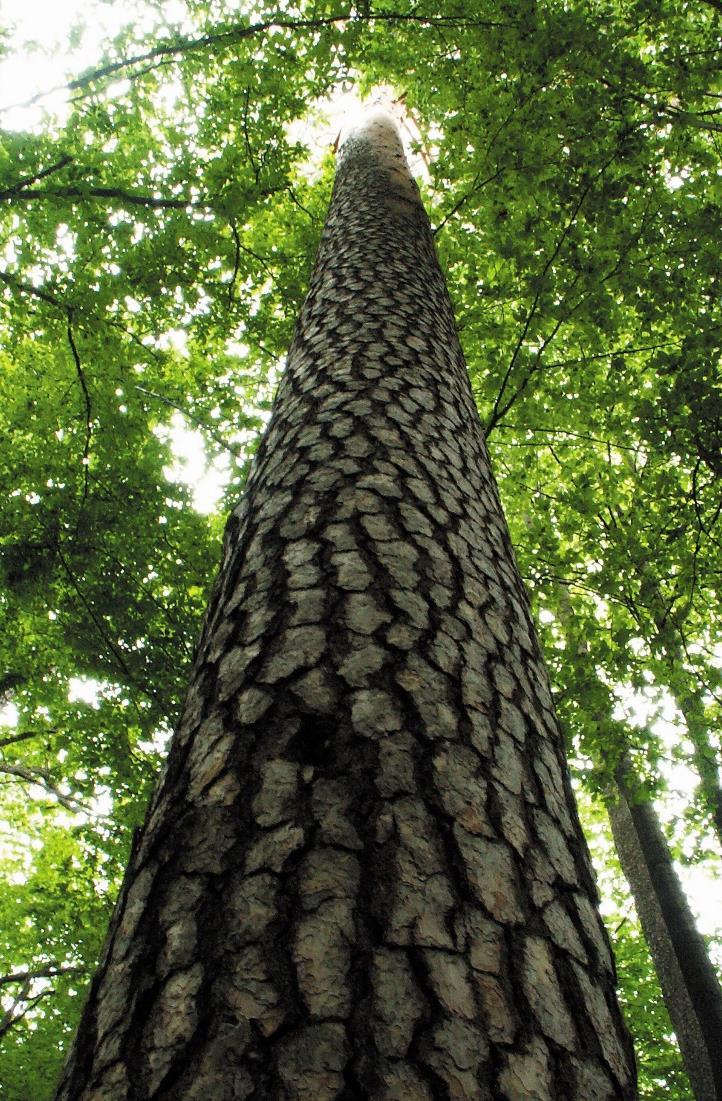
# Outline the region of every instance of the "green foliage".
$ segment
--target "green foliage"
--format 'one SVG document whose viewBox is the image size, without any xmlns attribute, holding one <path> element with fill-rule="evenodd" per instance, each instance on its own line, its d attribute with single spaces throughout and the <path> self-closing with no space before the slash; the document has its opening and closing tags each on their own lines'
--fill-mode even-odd
<svg viewBox="0 0 722 1101">
<path fill-rule="evenodd" d="M 591 792 L 604 792 L 622 753 L 630 749 L 645 793 L 663 796 L 675 763 L 695 769 L 699 783 L 670 837 L 684 860 L 707 860 L 719 787 L 720 635 L 709 614 L 719 601 L 722 411 L 719 364 L 722 327 L 718 245 L 722 223 L 719 6 L 632 0 L 442 3 L 427 16 L 406 0 L 347 8 L 321 0 L 240 10 L 222 0 L 185 0 L 172 19 L 154 2 L 110 43 L 96 70 L 73 76 L 67 120 L 48 118 L 42 131 L 0 133 L 0 224 L 4 241 L 0 280 L 0 607 L 0 696 L 12 706 L 0 735 L 0 823 L 5 871 L 0 973 L 75 968 L 70 974 L 4 985 L 17 1019 L 3 1039 L 0 1099 L 46 1097 L 99 946 L 134 826 L 140 821 L 160 750 L 176 715 L 218 552 L 223 516 L 240 491 L 291 340 L 328 200 L 333 160 L 297 140 L 297 123 L 338 91 L 391 85 L 418 131 L 414 143 L 429 165 L 424 188 L 519 560 L 536 608 L 578 777 Z M 624 995 L 640 1046 L 648 1096 L 689 1097 L 675 1057 L 637 927 L 625 922 L 617 936 Z M 195 509 L 191 489 L 174 473 L 177 426 L 200 433 L 208 462 L 226 463 L 226 488 L 212 516 Z M 630 693 L 647 701 L 649 716 L 629 724 Z M 668 734 L 654 721 L 654 708 L 667 708 Z"/>
</svg>

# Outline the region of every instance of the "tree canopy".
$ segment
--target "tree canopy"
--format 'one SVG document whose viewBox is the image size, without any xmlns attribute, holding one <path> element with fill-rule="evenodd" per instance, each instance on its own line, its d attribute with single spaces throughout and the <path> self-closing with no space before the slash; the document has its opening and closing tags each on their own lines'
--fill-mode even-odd
<svg viewBox="0 0 722 1101">
<path fill-rule="evenodd" d="M 334 148 L 317 121 L 344 95 L 368 96 L 384 85 L 407 125 L 517 554 L 535 606 L 602 884 L 632 1029 L 638 1036 L 643 1096 L 690 1097 L 646 951 L 605 839 L 601 802 L 623 753 L 631 753 L 642 795 L 663 799 L 685 777 L 686 791 L 666 825 L 675 854 L 686 863 L 718 863 L 722 815 L 719 780 L 722 632 L 712 613 L 720 603 L 722 480 L 722 310 L 718 243 L 722 234 L 722 5 L 713 0 L 534 0 L 346 5 L 326 0 L 281 4 L 145 0 L 92 69 L 69 75 L 67 111 L 46 113 L 43 127 L 0 131 L 0 438 L 0 599 L 2 603 L 0 773 L 1 858 L 8 884 L 2 896 L 0 1098 L 48 1097 L 102 940 L 119 879 L 181 699 L 193 645 L 217 563 L 223 520 L 242 488 L 303 299 L 329 195 Z M 179 431 L 224 472 L 224 489 L 211 514 L 199 509 L 179 469 Z"/>
</svg>

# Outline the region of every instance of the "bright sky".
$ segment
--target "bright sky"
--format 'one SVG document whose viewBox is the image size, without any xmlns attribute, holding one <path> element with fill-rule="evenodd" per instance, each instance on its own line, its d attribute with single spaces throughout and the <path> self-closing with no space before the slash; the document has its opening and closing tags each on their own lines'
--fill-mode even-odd
<svg viewBox="0 0 722 1101">
<path fill-rule="evenodd" d="M 115 33 L 130 19 L 131 5 L 75 0 L 0 0 L 0 27 L 13 29 L 13 55 L 0 63 L 0 105 L 3 127 L 20 129 L 38 127 L 42 122 L 44 105 L 55 111 L 61 110 L 66 97 L 61 93 L 56 93 L 32 107 L 7 110 L 10 105 L 21 104 L 36 95 L 62 84 L 68 71 L 77 71 L 90 64 L 98 56 L 100 44 L 108 35 Z M 71 48 L 70 35 L 80 16 L 85 27 L 81 49 Z"/>
<path fill-rule="evenodd" d="M 74 75 L 98 62 L 101 43 L 131 21 L 139 10 L 149 11 L 141 0 L 125 0 L 120 4 L 110 0 L 0 0 L 0 28 L 14 28 L 13 55 L 0 62 L 0 126 L 11 129 L 39 129 L 43 124 L 46 109 L 62 117 L 65 93 L 56 91 L 30 106 L 7 109 L 63 84 L 68 74 Z M 177 461 L 166 472 L 168 477 L 193 486 L 195 503 L 199 511 L 210 512 L 215 506 L 227 477 L 227 463 L 222 459 L 210 464 L 206 458 L 201 435 L 176 414 L 168 429 Z M 708 863 L 680 869 L 680 873 L 703 932 L 713 934 L 719 932 L 722 912 L 722 877 Z M 315 141 L 306 144 L 322 146 L 333 142 L 343 122 L 359 109 L 359 99 L 351 93 L 328 105 L 326 123 L 313 119 Z M 680 794 L 667 798 L 662 812 L 668 815 L 680 814 L 685 804 L 685 796 L 695 786 L 696 778 L 690 770 L 676 765 L 670 776 L 670 785 Z M 661 730 L 669 745 L 679 736 L 669 705 L 662 701 Z M 168 21 L 181 21 L 185 6 L 177 0 L 166 0 L 155 7 Z M 651 704 L 649 700 L 629 694 L 628 709 L 642 722 Z M 306 139 L 309 124 L 305 121 L 293 135 L 301 140 Z M 411 166 L 418 174 L 425 170 L 419 157 Z M 74 30 L 80 20 L 84 29 L 80 44 Z"/>
</svg>

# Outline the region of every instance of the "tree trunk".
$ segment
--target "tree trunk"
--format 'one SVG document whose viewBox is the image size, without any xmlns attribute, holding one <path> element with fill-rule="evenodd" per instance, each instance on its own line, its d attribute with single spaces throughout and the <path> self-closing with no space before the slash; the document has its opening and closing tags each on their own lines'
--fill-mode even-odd
<svg viewBox="0 0 722 1101">
<path fill-rule="evenodd" d="M 722 846 L 722 788 L 720 784 L 720 771 L 719 754 L 712 742 L 712 731 L 710 722 L 706 719 L 702 687 L 693 684 L 693 675 L 688 675 L 689 684 L 679 687 L 676 670 L 684 667 L 684 657 L 680 646 L 676 653 L 664 650 L 670 668 L 669 687 L 676 705 L 683 717 L 692 746 L 692 757 L 700 782 L 700 793 L 711 819 L 718 841 Z"/>
<path fill-rule="evenodd" d="M 722 788 L 720 784 L 720 749 L 713 744 L 713 726 L 705 715 L 704 685 L 688 668 L 688 657 L 683 647 L 681 633 L 686 615 L 691 609 L 691 601 L 685 610 L 672 616 L 670 603 L 664 598 L 658 579 L 647 562 L 638 566 L 647 594 L 647 608 L 654 624 L 654 630 L 645 633 L 650 652 L 667 665 L 666 685 L 684 720 L 692 747 L 692 757 L 700 782 L 700 794 L 721 845 L 722 843 Z"/>
<path fill-rule="evenodd" d="M 697 928 L 672 862 L 668 846 L 652 803 L 634 798 L 632 771 L 628 762 L 624 762 L 617 772 L 617 798 L 609 801 L 608 808 L 615 843 L 622 867 L 632 892 L 644 935 L 649 947 L 696 1101 L 722 1101 L 722 991 L 704 942 Z"/>
<path fill-rule="evenodd" d="M 630 730 L 613 718 L 614 695 L 609 686 L 599 679 L 582 626 L 576 619 L 566 587 L 559 593 L 559 619 L 563 628 L 566 651 L 577 655 L 577 680 L 569 696 L 594 700 L 594 711 L 581 710 L 582 720 L 592 728 L 606 727 L 605 746 L 607 764 L 619 755 L 620 763 L 614 770 L 615 782 L 606 803 L 617 853 L 633 897 L 687 1072 L 697 1101 L 722 1101 L 719 1080 L 715 1086 L 715 1076 L 722 1072 L 716 1053 L 722 1031 L 722 994 L 705 944 L 700 934 L 673 866 L 668 846 L 653 805 L 639 788 L 629 754 Z"/>
<path fill-rule="evenodd" d="M 430 230 L 393 123 L 373 114 L 343 146 L 334 196 L 277 403 L 243 501 L 229 520 L 222 567 L 206 621 L 185 710 L 130 868 L 58 1099 L 65 1101 L 282 1101 L 627 1100 L 635 1095 L 633 1054 L 615 999 L 613 962 L 596 906 L 595 885 L 569 785 L 550 692 L 495 487 Z"/>
</svg>

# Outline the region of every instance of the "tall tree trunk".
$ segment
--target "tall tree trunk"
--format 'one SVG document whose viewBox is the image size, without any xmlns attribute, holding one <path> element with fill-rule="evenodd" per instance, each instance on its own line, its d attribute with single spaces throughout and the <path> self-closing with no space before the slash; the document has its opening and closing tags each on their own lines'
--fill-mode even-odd
<svg viewBox="0 0 722 1101">
<path fill-rule="evenodd" d="M 722 1066 L 716 1052 L 722 1032 L 722 995 L 715 971 L 675 871 L 668 846 L 654 808 L 636 780 L 628 750 L 630 733 L 623 723 L 613 720 L 614 698 L 611 688 L 600 680 L 588 646 L 583 624 L 576 619 L 566 586 L 560 591 L 558 608 L 567 652 L 576 655 L 575 669 L 578 678 L 570 693 L 573 698 L 594 700 L 594 712 L 580 711 L 591 728 L 606 727 L 605 747 L 608 763 L 617 753 L 620 758 L 606 803 L 617 853 L 632 894 L 685 1065 L 697 1101 L 722 1101 L 719 1078 Z"/>
<path fill-rule="evenodd" d="M 373 115 L 344 144 L 329 218 L 273 415 L 245 496 L 228 523 L 224 560 L 203 632 L 185 711 L 125 882 L 108 943 L 57 1098 L 66 1101 L 236 1101 L 357 1101 L 625 1100 L 635 1095 L 633 1054 L 615 999 L 613 962 L 596 908 L 594 883 L 569 784 L 546 676 L 501 511 L 430 230 L 394 126 L 385 116 Z"/>
<path fill-rule="evenodd" d="M 664 652 L 670 672 L 668 686 L 675 703 L 683 718 L 692 746 L 692 759 L 700 781 L 700 795 L 707 809 L 718 840 L 722 846 L 722 787 L 720 783 L 720 758 L 718 749 L 713 745 L 713 727 L 706 715 L 703 697 L 704 687 L 694 682 L 694 675 L 685 671 L 684 656 L 681 645 L 675 648 L 665 647 Z"/>
<path fill-rule="evenodd" d="M 633 772 L 626 759 L 617 771 L 617 795 L 607 803 L 615 843 L 622 867 L 631 889 L 643 931 L 649 947 L 696 1101 L 722 1101 L 722 989 L 674 868 L 668 846 L 652 803 L 635 797 Z"/>
<path fill-rule="evenodd" d="M 684 720 L 692 747 L 692 759 L 700 780 L 700 796 L 706 807 L 720 844 L 722 844 L 722 787 L 720 783 L 719 735 L 714 739 L 714 727 L 705 715 L 704 684 L 688 667 L 688 657 L 682 643 L 682 632 L 686 616 L 691 610 L 691 603 L 673 613 L 669 602 L 663 595 L 659 581 L 649 563 L 645 561 L 637 565 L 646 590 L 647 609 L 654 623 L 654 630 L 644 632 L 651 653 L 667 666 L 666 684 Z M 639 627 L 644 628 L 644 621 L 639 617 Z"/>
<path fill-rule="evenodd" d="M 700 781 L 700 788 L 711 817 L 718 841 L 722 846 L 722 787 L 720 783 L 720 757 L 718 749 L 712 744 L 712 731 L 710 722 L 706 718 L 701 689 L 690 687 L 685 691 L 674 693 L 675 702 L 682 715 L 693 746 L 693 758 Z"/>
</svg>

